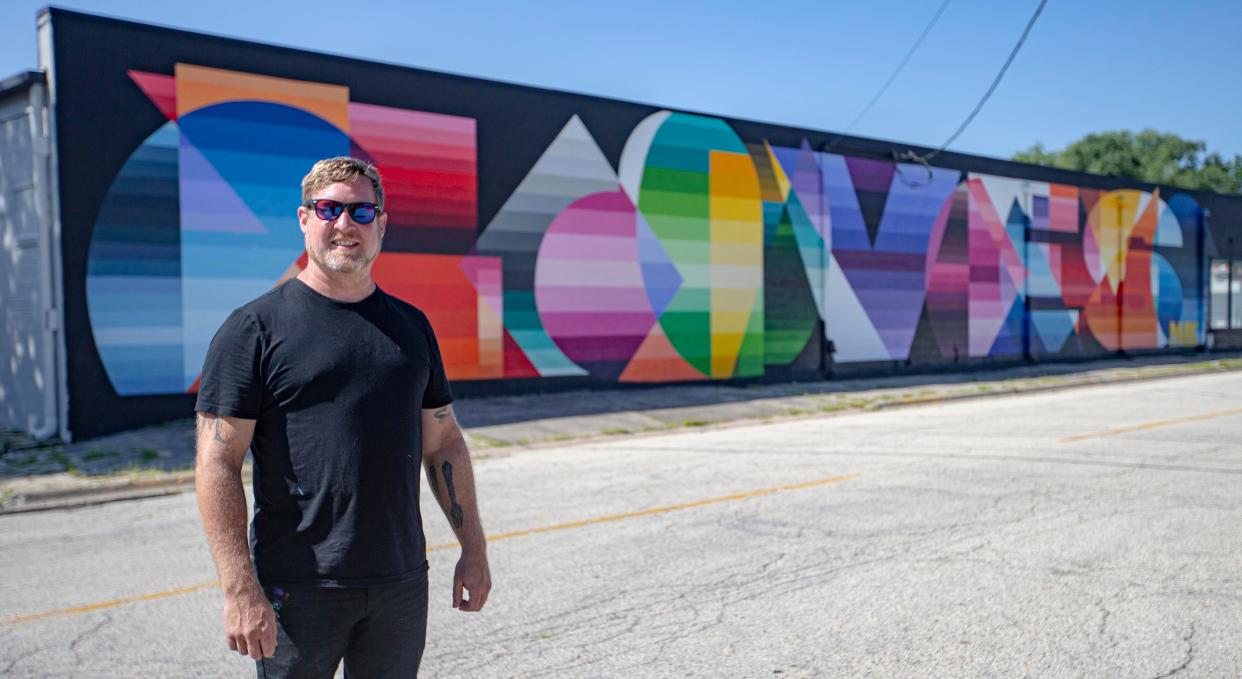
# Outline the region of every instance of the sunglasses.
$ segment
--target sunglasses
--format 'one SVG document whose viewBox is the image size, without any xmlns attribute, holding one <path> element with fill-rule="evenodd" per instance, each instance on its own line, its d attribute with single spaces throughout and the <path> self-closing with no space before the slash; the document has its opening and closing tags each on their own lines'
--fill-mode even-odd
<svg viewBox="0 0 1242 679">
<path fill-rule="evenodd" d="M 345 203 L 329 199 L 317 199 L 304 202 L 304 207 L 313 209 L 316 215 L 324 221 L 330 221 L 338 219 L 346 210 L 354 222 L 365 225 L 371 223 L 382 210 L 372 203 L 367 202 Z"/>
</svg>

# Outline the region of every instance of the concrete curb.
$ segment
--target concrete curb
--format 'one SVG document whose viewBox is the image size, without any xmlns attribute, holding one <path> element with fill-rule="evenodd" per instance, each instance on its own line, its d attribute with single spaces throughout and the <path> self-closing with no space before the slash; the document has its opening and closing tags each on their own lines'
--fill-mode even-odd
<svg viewBox="0 0 1242 679">
<path fill-rule="evenodd" d="M 1241 370 L 1242 363 L 1230 357 L 1215 357 L 1202 362 L 1104 369 L 1093 372 L 1007 378 L 874 388 L 855 391 L 834 391 L 692 406 L 679 406 L 640 412 L 613 412 L 600 415 L 534 420 L 508 425 L 468 427 L 464 429 L 476 458 L 500 457 L 517 452 L 575 443 L 589 443 L 618 440 L 620 435 L 647 437 L 676 431 L 721 429 L 770 422 L 816 418 L 1000 396 L 1011 396 L 1087 387 L 1120 384 Z M 78 508 L 113 502 L 176 494 L 194 489 L 194 472 L 189 470 L 136 478 L 111 478 L 87 485 L 16 494 L 4 500 L 0 508 L 0 515 Z M 627 427 L 601 428 L 568 434 L 554 433 L 556 420 L 593 419 L 602 423 L 625 423 Z M 529 430 L 537 433 L 526 439 L 502 441 L 485 433 L 499 429 Z M 1204 368 L 1204 362 L 1222 362 Z M 644 420 L 633 429 L 635 419 Z M 679 419 L 690 414 L 696 419 Z"/>
<path fill-rule="evenodd" d="M 1162 366 L 1130 369 L 1125 371 L 1144 371 L 1152 374 L 1087 375 L 1071 374 L 1039 378 L 1017 377 L 1001 380 L 918 386 L 903 388 L 880 388 L 852 393 L 847 403 L 834 403 L 830 400 L 843 392 L 827 392 L 818 394 L 760 399 L 748 402 L 755 412 L 745 417 L 723 417 L 689 421 L 678 424 L 662 424 L 612 433 L 601 431 L 574 436 L 555 435 L 514 441 L 496 441 L 493 437 L 471 433 L 488 426 L 465 430 L 471 441 L 471 453 L 474 458 L 497 457 L 513 452 L 554 447 L 570 443 L 589 443 L 617 440 L 618 436 L 651 436 L 686 430 L 703 430 L 724 429 L 755 424 L 856 414 L 894 408 L 926 405 L 1000 396 L 1012 396 L 1096 386 L 1130 383 L 1242 370 L 1240 365 L 1205 369 L 1169 370 Z M 759 412 L 766 404 L 807 401 L 827 401 L 827 408 L 786 408 L 782 411 Z M 713 406 L 675 407 L 652 411 L 656 413 L 685 410 L 701 411 L 727 408 L 738 403 L 724 403 Z M 925 391 L 936 388 L 953 393 L 911 395 L 899 392 L 912 390 Z M 1059 379 L 1057 383 L 1022 384 L 1038 379 Z"/>
<path fill-rule="evenodd" d="M 13 498 L 11 502 L 0 508 L 0 515 L 25 513 L 61 509 L 73 509 L 124 500 L 139 499 L 176 494 L 194 489 L 194 473 L 189 470 L 151 478 L 111 480 L 86 488 L 59 489 L 25 494 Z"/>
</svg>

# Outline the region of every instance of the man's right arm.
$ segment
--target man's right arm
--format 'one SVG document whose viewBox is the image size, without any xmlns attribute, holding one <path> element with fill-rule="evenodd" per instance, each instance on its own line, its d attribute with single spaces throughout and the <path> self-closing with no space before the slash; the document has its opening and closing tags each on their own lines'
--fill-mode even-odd
<svg viewBox="0 0 1242 679">
<path fill-rule="evenodd" d="M 276 643 L 276 626 L 274 613 L 255 576 L 247 536 L 247 506 L 241 476 L 242 463 L 252 440 L 255 428 L 255 420 L 220 416 L 200 411 L 197 415 L 196 459 L 195 481 L 199 508 L 208 543 L 216 565 L 220 588 L 224 596 L 224 626 L 230 649 L 257 660 L 274 654 Z"/>
</svg>

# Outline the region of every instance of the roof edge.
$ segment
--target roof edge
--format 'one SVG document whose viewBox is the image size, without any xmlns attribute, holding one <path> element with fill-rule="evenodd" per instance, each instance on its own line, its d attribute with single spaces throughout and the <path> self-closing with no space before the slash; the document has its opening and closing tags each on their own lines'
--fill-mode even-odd
<svg viewBox="0 0 1242 679">
<path fill-rule="evenodd" d="M 23 92 L 34 85 L 46 83 L 46 75 L 43 71 L 28 70 L 0 80 L 0 98 L 4 98 L 16 94 Z"/>
</svg>

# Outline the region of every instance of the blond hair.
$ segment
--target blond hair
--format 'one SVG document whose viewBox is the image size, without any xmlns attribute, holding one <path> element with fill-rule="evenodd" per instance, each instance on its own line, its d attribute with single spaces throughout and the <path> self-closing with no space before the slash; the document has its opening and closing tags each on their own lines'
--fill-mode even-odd
<svg viewBox="0 0 1242 679">
<path fill-rule="evenodd" d="M 376 197 L 376 205 L 382 210 L 384 206 L 384 192 L 380 175 L 378 170 L 373 164 L 346 155 L 319 160 L 301 182 L 303 203 L 311 200 L 316 192 L 334 183 L 351 183 L 363 176 L 370 180 Z"/>
</svg>

